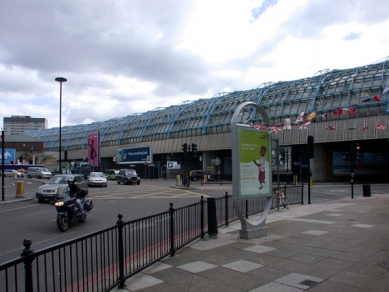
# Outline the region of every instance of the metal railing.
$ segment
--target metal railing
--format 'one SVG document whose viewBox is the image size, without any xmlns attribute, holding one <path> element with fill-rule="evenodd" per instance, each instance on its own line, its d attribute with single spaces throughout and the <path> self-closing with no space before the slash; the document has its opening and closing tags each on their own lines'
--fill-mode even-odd
<svg viewBox="0 0 389 292">
<path fill-rule="evenodd" d="M 116 287 L 125 288 L 125 280 L 167 256 L 174 256 L 175 252 L 197 238 L 203 238 L 208 231 L 208 201 L 201 197 L 201 202 L 175 209 L 171 202 L 169 211 L 124 223 L 122 214 L 118 214 L 118 220 L 114 226 L 34 252 L 31 248 L 32 242 L 29 238 L 23 241 L 24 249 L 19 258 L 0 264 L 0 291 L 29 291 L 109 291 Z M 233 197 L 226 192 L 224 196 L 214 199 L 216 206 L 216 218 L 218 228 L 238 219 L 233 210 Z M 241 210 L 245 210 L 246 217 L 263 211 L 265 206 L 265 199 L 254 199 L 240 202 Z M 303 203 L 303 185 L 285 186 L 284 190 L 291 204 Z"/>
</svg>

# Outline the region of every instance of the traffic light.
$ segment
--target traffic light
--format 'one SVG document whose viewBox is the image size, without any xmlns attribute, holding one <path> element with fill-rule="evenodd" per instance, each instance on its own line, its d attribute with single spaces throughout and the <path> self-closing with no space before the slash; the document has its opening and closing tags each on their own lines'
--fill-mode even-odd
<svg viewBox="0 0 389 292">
<path fill-rule="evenodd" d="M 351 150 L 350 148 L 351 156 L 351 161 L 359 161 L 359 152 L 360 148 L 359 143 L 356 142 L 352 142 L 351 145 Z"/>
<path fill-rule="evenodd" d="M 195 158 L 197 157 L 197 144 L 192 143 L 192 148 L 191 149 L 192 153 L 192 157 Z"/>
<path fill-rule="evenodd" d="M 182 144 L 182 150 L 184 154 L 185 159 L 187 157 L 187 153 L 188 147 L 187 143 L 183 143 L 185 144 Z"/>
</svg>

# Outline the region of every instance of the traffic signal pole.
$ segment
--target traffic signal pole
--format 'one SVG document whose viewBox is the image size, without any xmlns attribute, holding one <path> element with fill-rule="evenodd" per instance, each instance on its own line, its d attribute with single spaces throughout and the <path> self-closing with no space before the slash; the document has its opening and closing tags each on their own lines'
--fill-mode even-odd
<svg viewBox="0 0 389 292">
<path fill-rule="evenodd" d="M 352 141 L 350 145 L 350 161 L 351 171 L 350 176 L 351 176 L 350 180 L 351 186 L 351 199 L 355 198 L 354 197 L 354 160 L 358 159 L 357 158 L 357 146 L 358 144 L 356 142 Z"/>
</svg>

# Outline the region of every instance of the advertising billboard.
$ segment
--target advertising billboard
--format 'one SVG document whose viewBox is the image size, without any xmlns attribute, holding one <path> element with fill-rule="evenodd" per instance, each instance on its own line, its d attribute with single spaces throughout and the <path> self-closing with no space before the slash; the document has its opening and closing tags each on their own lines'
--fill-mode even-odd
<svg viewBox="0 0 389 292">
<path fill-rule="evenodd" d="M 151 146 L 145 146 L 143 147 L 139 147 L 127 148 L 117 149 L 116 152 L 116 164 L 139 164 L 147 162 L 148 163 L 153 163 L 152 156 L 152 151 Z"/>
<path fill-rule="evenodd" d="M 17 159 L 15 157 L 16 153 L 15 149 L 6 149 L 5 147 L 4 152 L 4 163 L 9 164 L 10 164 L 12 160 L 16 165 Z M 0 150 L 0 163 L 1 163 L 3 158 L 2 155 L 2 150 Z"/>
<path fill-rule="evenodd" d="M 237 127 L 238 147 L 238 198 L 242 200 L 246 199 L 272 196 L 272 180 L 271 157 L 271 138 L 267 131 L 262 131 L 257 129 L 246 127 Z"/>
<path fill-rule="evenodd" d="M 87 156 L 89 164 L 93 166 L 99 166 L 100 156 L 99 158 L 100 153 L 99 132 L 97 132 L 88 135 L 88 142 L 87 149 L 88 153 Z"/>
</svg>

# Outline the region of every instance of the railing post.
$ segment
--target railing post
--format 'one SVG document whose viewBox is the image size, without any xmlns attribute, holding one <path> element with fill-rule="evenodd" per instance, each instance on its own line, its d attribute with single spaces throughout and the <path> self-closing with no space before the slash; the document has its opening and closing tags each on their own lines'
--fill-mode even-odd
<svg viewBox="0 0 389 292">
<path fill-rule="evenodd" d="M 292 199 L 290 198 L 288 198 L 287 195 L 286 189 L 287 191 L 286 183 L 284 186 L 284 193 L 287 199 L 290 200 Z"/>
<path fill-rule="evenodd" d="M 304 187 L 304 185 L 302 182 L 301 187 L 301 205 L 305 204 L 304 203 L 304 189 L 303 191 Z"/>
<path fill-rule="evenodd" d="M 246 213 L 246 220 L 249 216 L 248 211 L 248 200 L 245 201 Z"/>
<path fill-rule="evenodd" d="M 170 212 L 170 236 L 171 246 L 170 251 L 170 255 L 172 258 L 175 254 L 174 239 L 175 239 L 174 228 L 174 212 L 173 203 L 170 203 L 169 214 Z"/>
<path fill-rule="evenodd" d="M 25 292 L 33 292 L 33 287 L 32 266 L 32 262 L 34 261 L 35 255 L 34 251 L 30 249 L 32 242 L 30 238 L 26 238 L 28 239 L 24 239 L 23 244 L 25 247 L 21 254 L 21 255 L 24 259 L 25 277 Z"/>
<path fill-rule="evenodd" d="M 116 223 L 118 227 L 118 241 L 119 265 L 119 284 L 118 288 L 120 289 L 124 289 L 126 285 L 125 286 L 124 266 L 124 256 L 123 237 L 123 231 L 124 223 L 122 220 L 123 215 L 122 214 L 118 214 L 119 219 Z"/>
<path fill-rule="evenodd" d="M 208 223 L 208 233 L 210 238 L 212 239 L 216 239 L 217 237 L 218 230 L 217 221 L 216 206 L 216 202 L 214 197 L 211 197 L 207 198 L 207 203 Z"/>
<path fill-rule="evenodd" d="M 204 196 L 201 196 L 200 205 L 200 223 L 201 227 L 200 225 L 201 231 L 201 238 L 204 238 L 205 233 L 204 230 Z"/>
<path fill-rule="evenodd" d="M 225 216 L 226 226 L 230 225 L 229 224 L 228 217 L 228 192 L 225 192 Z"/>
</svg>

